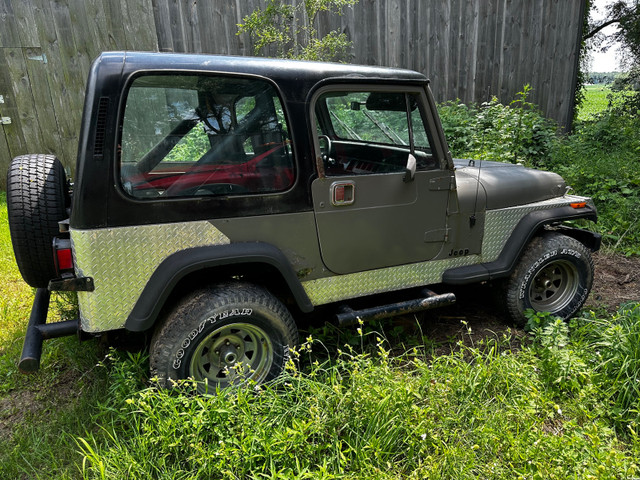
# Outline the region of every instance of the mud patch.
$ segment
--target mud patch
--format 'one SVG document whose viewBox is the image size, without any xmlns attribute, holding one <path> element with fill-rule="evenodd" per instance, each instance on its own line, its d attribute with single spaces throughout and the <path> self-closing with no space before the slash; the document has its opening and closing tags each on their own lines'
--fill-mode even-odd
<svg viewBox="0 0 640 480">
<path fill-rule="evenodd" d="M 595 278 L 591 294 L 587 301 L 587 306 L 593 308 L 605 308 L 611 312 L 615 312 L 620 304 L 633 301 L 640 301 L 640 257 L 630 257 L 614 254 L 597 253 L 594 257 L 595 271 Z"/>
</svg>

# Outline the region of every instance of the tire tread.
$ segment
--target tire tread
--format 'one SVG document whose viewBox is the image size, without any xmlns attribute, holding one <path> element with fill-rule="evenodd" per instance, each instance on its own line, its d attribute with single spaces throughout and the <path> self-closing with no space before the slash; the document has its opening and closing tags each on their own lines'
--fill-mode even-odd
<svg viewBox="0 0 640 480">
<path fill-rule="evenodd" d="M 544 252 L 555 249 L 570 247 L 581 253 L 582 258 L 586 260 L 588 269 L 590 274 L 587 280 L 587 289 L 590 290 L 593 282 L 593 278 L 594 266 L 592 257 L 587 247 L 577 240 L 568 236 L 554 232 L 547 232 L 542 235 L 535 237 L 529 244 L 526 249 L 517 266 L 511 275 L 503 285 L 504 290 L 505 306 L 507 313 L 514 322 L 520 326 L 524 326 L 527 320 L 523 312 L 519 306 L 519 288 L 522 277 L 530 267 Z M 568 318 L 581 308 L 584 302 L 567 315 L 564 316 L 564 320 Z"/>
<path fill-rule="evenodd" d="M 265 289 L 257 285 L 239 282 L 232 282 L 202 288 L 185 297 L 175 305 L 156 328 L 151 340 L 150 368 L 152 377 L 156 377 L 161 386 L 170 386 L 169 382 L 172 377 L 166 374 L 170 369 L 172 343 L 186 331 L 190 331 L 194 326 L 189 324 L 192 318 L 191 312 L 200 310 L 205 303 L 216 307 L 235 306 L 239 304 L 249 304 L 258 305 L 272 312 L 277 319 L 282 322 L 282 332 L 286 342 L 292 346 L 298 343 L 298 331 L 294 320 L 287 308 L 275 297 Z"/>
<path fill-rule="evenodd" d="M 42 288 L 47 286 L 50 279 L 56 276 L 55 264 L 53 259 L 52 240 L 59 232 L 58 222 L 67 218 L 66 177 L 63 166 L 55 156 L 44 154 L 32 154 L 15 157 L 12 161 L 7 174 L 7 204 L 11 239 L 17 264 L 26 283 L 35 288 Z"/>
</svg>

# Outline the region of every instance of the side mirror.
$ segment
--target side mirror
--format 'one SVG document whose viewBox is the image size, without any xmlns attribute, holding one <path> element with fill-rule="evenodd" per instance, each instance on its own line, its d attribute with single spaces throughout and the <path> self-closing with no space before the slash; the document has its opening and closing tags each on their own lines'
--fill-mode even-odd
<svg viewBox="0 0 640 480">
<path fill-rule="evenodd" d="M 415 177 L 416 169 L 417 162 L 415 157 L 411 154 L 409 154 L 405 170 L 405 174 L 403 179 L 404 183 L 413 181 Z"/>
</svg>

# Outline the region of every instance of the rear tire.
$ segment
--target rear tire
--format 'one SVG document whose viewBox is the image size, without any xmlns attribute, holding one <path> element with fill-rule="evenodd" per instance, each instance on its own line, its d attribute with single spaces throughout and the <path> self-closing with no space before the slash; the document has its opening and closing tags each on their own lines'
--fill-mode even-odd
<svg viewBox="0 0 640 480">
<path fill-rule="evenodd" d="M 542 312 L 548 312 L 563 319 L 567 319 L 575 315 L 584 304 L 592 287 L 594 275 L 594 267 L 590 250 L 581 243 L 573 238 L 554 232 L 549 232 L 532 240 L 511 276 L 505 284 L 506 306 L 508 314 L 517 325 L 524 326 L 527 321 L 525 314 L 526 309 Z"/>
<path fill-rule="evenodd" d="M 266 290 L 254 285 L 242 283 L 231 283 L 202 289 L 186 297 L 176 305 L 153 335 L 150 355 L 151 375 L 157 377 L 160 386 L 171 387 L 174 381 L 190 378 L 198 381 L 198 393 L 215 393 L 216 389 L 250 382 L 260 384 L 273 380 L 281 374 L 289 357 L 290 348 L 298 342 L 298 332 L 292 316 L 283 304 Z"/>
<path fill-rule="evenodd" d="M 53 238 L 59 235 L 59 222 L 68 218 L 69 197 L 64 169 L 59 160 L 53 155 L 34 154 L 15 157 L 12 161 L 7 174 L 7 203 L 10 232 L 17 264 L 25 282 L 34 288 L 46 288 L 50 280 L 57 276 L 54 260 Z"/>
</svg>

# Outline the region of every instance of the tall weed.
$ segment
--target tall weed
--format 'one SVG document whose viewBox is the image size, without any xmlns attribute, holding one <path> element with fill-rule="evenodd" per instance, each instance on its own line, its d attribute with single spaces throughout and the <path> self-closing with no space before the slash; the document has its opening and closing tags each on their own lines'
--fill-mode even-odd
<svg viewBox="0 0 640 480">
<path fill-rule="evenodd" d="M 618 426 L 633 428 L 637 432 L 640 425 L 639 417 L 640 411 L 640 303 L 633 303 L 622 306 L 610 321 L 603 321 L 592 314 L 588 321 L 592 326 L 592 330 L 588 334 L 591 344 L 597 380 L 610 400 L 612 406 L 610 414 Z"/>
<path fill-rule="evenodd" d="M 527 325 L 531 330 L 534 340 L 532 347 L 540 360 L 540 377 L 548 385 L 557 390 L 558 394 L 574 393 L 580 390 L 590 378 L 590 372 L 581 354 L 582 350 L 576 347 L 570 338 L 569 325 L 560 318 L 554 318 L 549 313 L 528 312 L 529 320 Z"/>
<path fill-rule="evenodd" d="M 544 166 L 549 159 L 556 126 L 542 115 L 536 105 L 528 101 L 531 90 L 526 84 L 523 89 L 509 105 L 504 105 L 495 97 L 481 104 L 462 105 L 457 102 L 447 102 L 439 106 L 439 112 L 450 148 L 454 157 L 501 161 L 515 163 L 522 163 L 533 166 Z"/>
<path fill-rule="evenodd" d="M 466 478 L 604 478 L 627 478 L 636 473 L 635 450 L 627 451 L 617 439 L 614 431 L 599 419 L 583 424 L 573 421 L 570 413 L 582 409 L 569 397 L 557 396 L 539 373 L 539 361 L 534 351 L 526 349 L 514 354 L 508 348 L 511 339 L 477 341 L 472 347 L 460 343 L 454 353 L 430 358 L 418 347 L 399 357 L 390 355 L 386 342 L 377 337 L 374 351 L 369 351 L 361 329 L 358 335 L 368 354 L 347 345 L 327 357 L 323 346 L 309 338 L 280 380 L 263 388 L 241 387 L 208 397 L 195 395 L 196 388 L 188 383 L 174 390 L 135 387 L 139 361 L 128 357 L 112 358 L 109 367 L 118 393 L 133 388 L 127 396 L 115 395 L 102 406 L 114 415 L 110 426 L 77 438 L 77 448 L 83 453 L 83 478 L 218 478 L 222 479 L 387 478 L 433 479 Z"/>
</svg>

